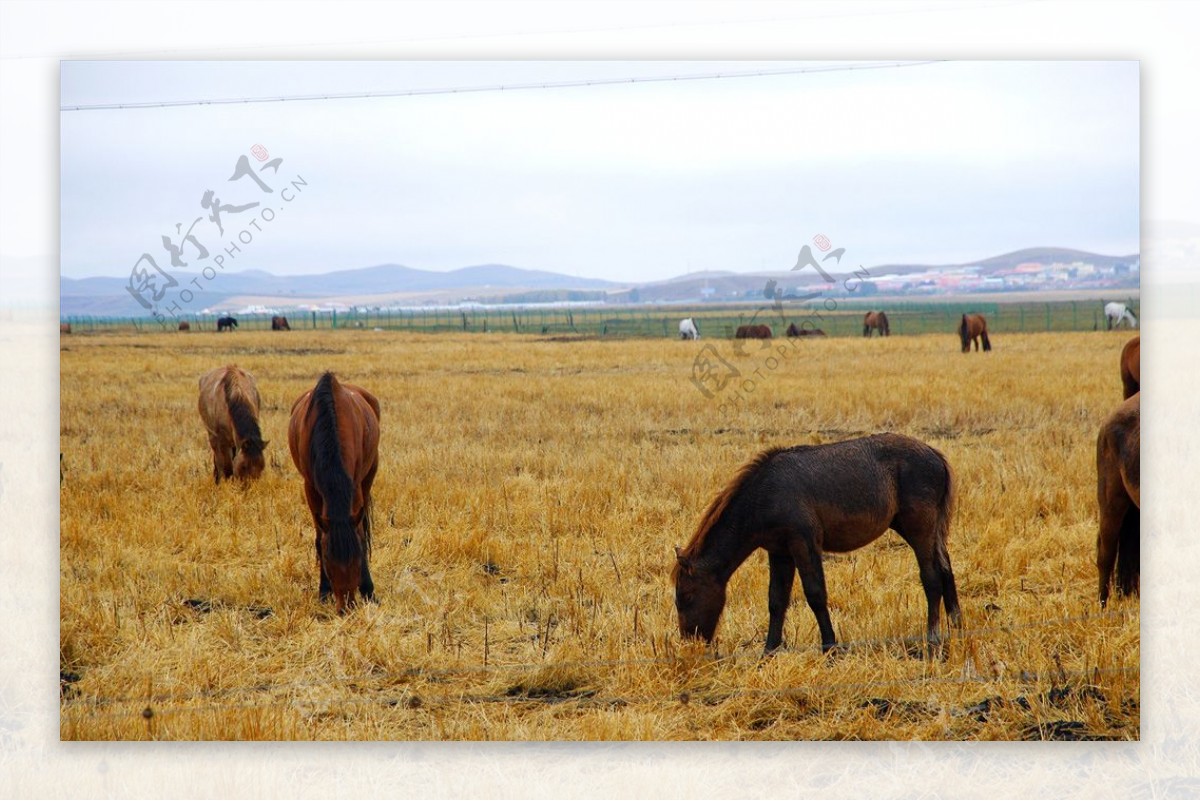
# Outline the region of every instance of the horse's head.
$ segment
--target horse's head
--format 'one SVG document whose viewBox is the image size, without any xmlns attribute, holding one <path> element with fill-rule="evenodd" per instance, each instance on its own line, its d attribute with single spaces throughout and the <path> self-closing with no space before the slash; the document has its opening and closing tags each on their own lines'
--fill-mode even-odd
<svg viewBox="0 0 1200 801">
<path fill-rule="evenodd" d="M 244 480 L 254 480 L 259 478 L 265 469 L 265 460 L 263 452 L 269 442 L 260 440 L 244 440 L 235 457 L 233 468 L 235 477 Z"/>
<path fill-rule="evenodd" d="M 701 638 L 711 643 L 726 600 L 726 586 L 709 571 L 704 569 L 694 558 L 685 555 L 676 547 L 677 565 L 674 572 L 675 584 L 675 601 L 681 635 L 687 639 Z"/>
<path fill-rule="evenodd" d="M 338 615 L 355 606 L 356 592 L 360 589 L 363 572 L 364 544 L 367 540 L 365 507 L 345 521 L 331 521 L 322 515 L 321 521 L 322 527 L 320 537 L 321 563 L 335 599 Z"/>
</svg>

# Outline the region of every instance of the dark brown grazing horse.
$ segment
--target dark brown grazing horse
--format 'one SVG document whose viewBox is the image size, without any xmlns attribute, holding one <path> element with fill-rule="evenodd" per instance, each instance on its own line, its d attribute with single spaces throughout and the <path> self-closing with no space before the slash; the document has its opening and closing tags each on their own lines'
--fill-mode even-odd
<svg viewBox="0 0 1200 801">
<path fill-rule="evenodd" d="M 1105 606 L 1108 600 L 1114 565 L 1116 569 L 1116 587 L 1118 595 L 1138 594 L 1140 581 L 1140 391 L 1124 401 L 1100 428 L 1097 444 L 1097 489 L 1100 523 L 1097 541 L 1097 559 L 1100 605 Z"/>
<path fill-rule="evenodd" d="M 979 352 L 981 339 L 984 351 L 991 351 L 991 346 L 987 331 L 986 319 L 980 314 L 963 314 L 958 331 L 961 342 L 961 348 L 963 353 L 969 352 L 971 343 L 974 342 L 975 350 Z"/>
<path fill-rule="evenodd" d="M 371 489 L 378 466 L 380 404 L 373 394 L 354 385 L 339 382 L 331 372 L 325 372 L 312 390 L 306 392 L 293 403 L 288 434 L 290 456 L 304 480 L 304 494 L 316 528 L 316 548 L 319 570 L 319 596 L 323 601 L 333 592 L 339 615 L 354 604 L 356 589 L 365 600 L 374 600 L 374 587 L 369 568 L 371 544 Z"/>
<path fill-rule="evenodd" d="M 770 326 L 760 324 L 758 325 L 743 325 L 738 327 L 736 331 L 735 338 L 740 339 L 771 339 L 773 335 Z"/>
<path fill-rule="evenodd" d="M 947 547 L 952 511 L 952 472 L 943 454 L 914 438 L 887 433 L 825 445 L 770 449 L 746 464 L 709 506 L 691 540 L 683 549 L 676 548 L 677 562 L 672 573 L 681 635 L 711 642 L 726 601 L 726 586 L 732 574 L 759 547 L 769 553 L 769 626 L 765 645 L 768 653 L 781 646 L 784 621 L 796 573 L 800 574 L 804 595 L 817 620 L 823 650 L 833 650 L 837 642 L 828 612 L 821 553 L 851 551 L 872 542 L 891 527 L 911 546 L 916 556 L 928 606 L 927 635 L 931 655 L 939 640 L 939 603 L 943 603 L 953 624 L 962 625 L 956 588 Z"/>
<path fill-rule="evenodd" d="M 199 412 L 208 432 L 213 458 L 213 478 L 218 485 L 222 478 L 255 479 L 261 475 L 265 466 L 263 451 L 268 443 L 262 439 L 258 420 L 261 403 L 253 376 L 233 365 L 208 371 L 199 381 Z"/>
<path fill-rule="evenodd" d="M 864 317 L 863 332 L 863 337 L 870 337 L 872 330 L 878 330 L 880 336 L 890 336 L 890 331 L 888 319 L 886 313 L 882 311 L 872 311 L 866 313 Z"/>
<path fill-rule="evenodd" d="M 1126 400 L 1140 391 L 1140 334 L 1129 340 L 1123 348 L 1120 360 L 1120 369 L 1123 388 L 1123 396 Z"/>
<path fill-rule="evenodd" d="M 60 335 L 72 333 L 71 326 L 69 323 L 60 323 Z"/>
<path fill-rule="evenodd" d="M 178 330 L 186 332 L 190 331 L 191 327 L 189 322 L 185 321 L 181 321 L 178 325 Z"/>
<path fill-rule="evenodd" d="M 291 331 L 286 316 L 273 316 L 272 318 L 271 327 L 273 331 L 286 330 Z"/>
<path fill-rule="evenodd" d="M 236 328 L 238 324 L 236 319 L 229 316 L 223 317 L 217 319 L 217 332 L 232 331 Z"/>
</svg>

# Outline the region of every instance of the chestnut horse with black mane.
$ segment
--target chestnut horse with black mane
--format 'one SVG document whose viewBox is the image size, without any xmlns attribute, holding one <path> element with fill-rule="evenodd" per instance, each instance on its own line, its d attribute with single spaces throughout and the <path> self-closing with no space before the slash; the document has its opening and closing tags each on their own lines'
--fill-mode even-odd
<svg viewBox="0 0 1200 801">
<path fill-rule="evenodd" d="M 368 566 L 371 546 L 371 489 L 378 466 L 380 404 L 373 394 L 359 387 L 338 381 L 332 372 L 324 372 L 313 389 L 306 392 L 293 403 L 288 434 L 289 448 L 293 461 L 304 480 L 304 494 L 316 528 L 316 548 L 319 570 L 319 597 L 324 601 L 332 591 L 339 615 L 354 604 L 356 589 L 366 601 L 374 599 L 374 587 Z"/>
<path fill-rule="evenodd" d="M 268 443 L 262 439 L 258 420 L 261 402 L 253 376 L 233 364 L 207 372 L 199 381 L 199 412 L 208 432 L 213 456 L 213 478 L 218 485 L 222 478 L 257 479 L 266 467 L 263 452 Z"/>
<path fill-rule="evenodd" d="M 1103 608 L 1108 601 L 1114 566 L 1116 570 L 1116 588 L 1118 595 L 1138 594 L 1140 581 L 1140 391 L 1127 399 L 1112 413 L 1101 427 L 1097 443 L 1097 489 L 1100 523 L 1097 539 L 1097 561 L 1100 603 Z"/>
<path fill-rule="evenodd" d="M 881 311 L 871 311 L 866 313 L 864 317 L 863 332 L 863 337 L 870 337 L 872 330 L 878 330 L 881 336 L 890 336 L 890 331 L 888 319 L 885 312 Z"/>
<path fill-rule="evenodd" d="M 781 647 L 784 621 L 796 573 L 800 574 L 804 595 L 817 620 L 823 650 L 830 651 L 837 645 L 828 610 L 822 559 L 823 551 L 846 552 L 865 546 L 892 528 L 913 548 L 928 606 L 926 637 L 931 655 L 940 642 L 939 603 L 956 626 L 962 625 L 956 588 L 947 547 L 953 500 L 951 468 L 942 453 L 914 438 L 888 433 L 830 444 L 766 450 L 744 466 L 709 506 L 689 544 L 676 550 L 677 561 L 672 573 L 681 635 L 711 642 L 726 601 L 726 586 L 732 574 L 759 547 L 769 553 L 769 624 L 765 648 L 767 654 Z"/>
<path fill-rule="evenodd" d="M 981 339 L 984 351 L 991 351 L 991 346 L 987 331 L 986 319 L 980 314 L 963 314 L 958 331 L 961 342 L 961 348 L 963 353 L 969 352 L 971 343 L 974 342 L 975 350 L 979 352 Z"/>
<path fill-rule="evenodd" d="M 1140 334 L 1129 340 L 1123 348 L 1120 359 L 1120 369 L 1123 388 L 1123 396 L 1126 400 L 1140 391 Z"/>
</svg>

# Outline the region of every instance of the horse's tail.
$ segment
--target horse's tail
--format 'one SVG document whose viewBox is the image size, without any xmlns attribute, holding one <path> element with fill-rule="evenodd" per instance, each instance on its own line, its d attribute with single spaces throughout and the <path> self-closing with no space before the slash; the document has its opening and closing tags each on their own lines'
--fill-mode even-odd
<svg viewBox="0 0 1200 801">
<path fill-rule="evenodd" d="M 261 453 L 265 446 L 258 421 L 247 397 L 237 381 L 236 368 L 230 365 L 222 378 L 222 387 L 225 400 L 235 432 L 243 450 L 250 454 Z"/>
<path fill-rule="evenodd" d="M 944 477 L 943 491 L 937 506 L 937 515 L 935 525 L 936 552 L 939 566 L 949 571 L 949 560 L 947 546 L 954 508 L 955 494 L 953 471 L 947 459 L 941 452 L 934 449 L 943 471 Z"/>
<path fill-rule="evenodd" d="M 331 559 L 343 564 L 363 554 L 351 516 L 354 491 L 354 485 L 344 465 L 338 434 L 335 393 L 341 388 L 334 375 L 327 371 L 319 379 L 311 398 L 313 421 L 310 443 L 310 465 L 314 482 L 325 503 L 329 526 L 329 545 Z"/>
<path fill-rule="evenodd" d="M 948 543 L 955 502 L 955 492 L 953 471 L 945 456 L 934 448 L 944 474 L 944 489 L 937 506 L 934 532 L 935 536 L 934 549 L 936 563 L 942 580 L 943 604 L 954 625 L 960 626 L 962 622 L 956 587 L 948 550 Z"/>
<path fill-rule="evenodd" d="M 991 349 L 990 341 L 987 332 L 986 323 L 984 323 L 982 328 L 981 335 L 981 339 L 984 351 L 990 351 Z"/>
<path fill-rule="evenodd" d="M 881 326 L 882 336 L 890 336 L 890 328 L 888 319 L 885 312 L 880 311 L 879 316 Z"/>
<path fill-rule="evenodd" d="M 1140 567 L 1140 509 L 1131 503 L 1122 520 L 1117 543 L 1116 580 L 1118 593 L 1126 595 L 1137 594 L 1139 589 Z"/>
</svg>

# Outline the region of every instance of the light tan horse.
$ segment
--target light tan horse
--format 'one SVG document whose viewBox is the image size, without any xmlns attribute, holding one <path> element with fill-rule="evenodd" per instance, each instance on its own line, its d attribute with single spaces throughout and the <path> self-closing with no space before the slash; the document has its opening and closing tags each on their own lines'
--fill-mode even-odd
<svg viewBox="0 0 1200 801">
<path fill-rule="evenodd" d="M 1100 429 L 1097 444 L 1097 489 L 1100 523 L 1097 539 L 1097 561 L 1100 603 L 1103 608 L 1107 604 L 1114 566 L 1116 570 L 1116 587 L 1118 595 L 1138 594 L 1140 579 L 1140 391 L 1124 401 L 1108 418 Z"/>
<path fill-rule="evenodd" d="M 213 478 L 219 484 L 222 478 L 257 479 L 266 467 L 263 452 L 268 443 L 262 439 L 258 420 L 261 402 L 253 376 L 234 365 L 211 370 L 200 379 L 199 412 L 209 434 L 209 443 L 213 453 Z"/>
</svg>

